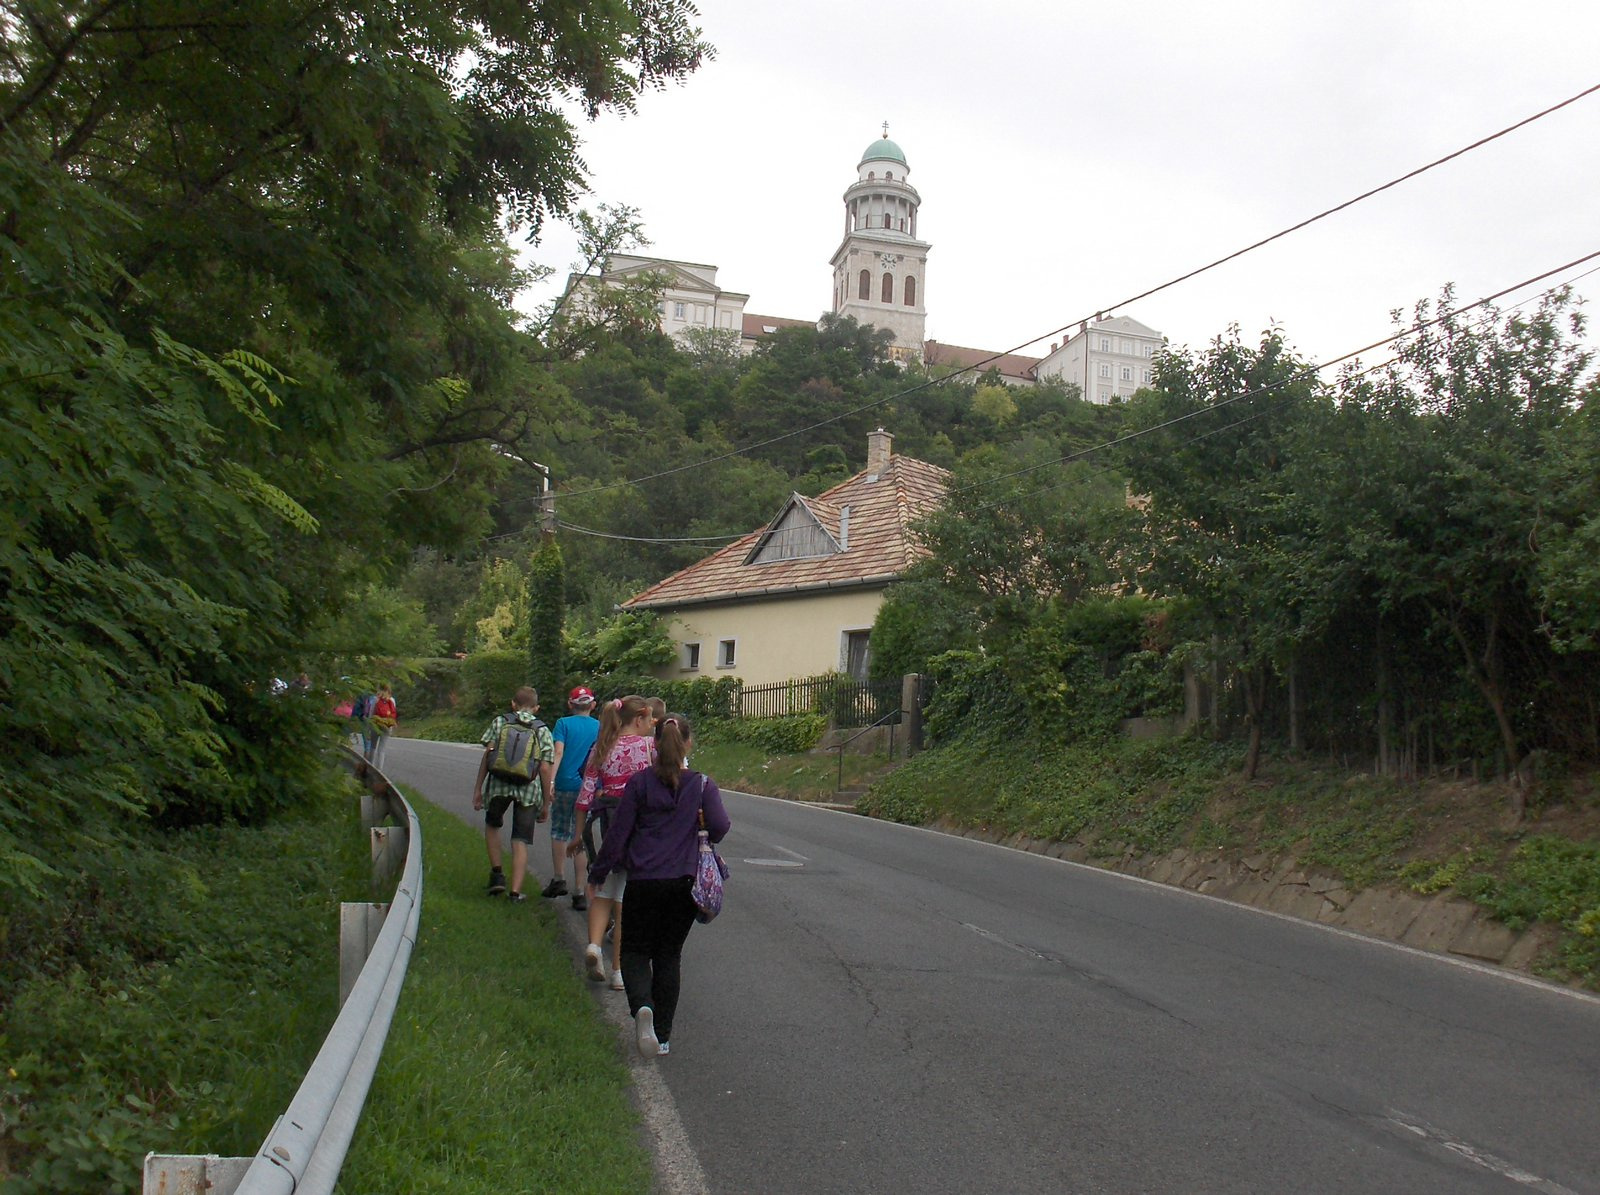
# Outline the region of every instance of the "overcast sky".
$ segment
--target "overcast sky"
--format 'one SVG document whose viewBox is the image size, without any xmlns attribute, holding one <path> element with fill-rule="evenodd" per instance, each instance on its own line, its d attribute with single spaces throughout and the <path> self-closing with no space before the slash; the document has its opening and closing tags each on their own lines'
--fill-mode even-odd
<svg viewBox="0 0 1600 1195">
<path fill-rule="evenodd" d="M 1235 321 L 1249 337 L 1276 323 L 1307 358 L 1321 362 L 1388 335 L 1391 309 L 1432 297 L 1449 281 L 1470 301 L 1600 249 L 1600 93 L 1199 278 L 1128 306 L 1122 301 L 1361 193 L 1600 83 L 1600 2 L 1441 0 L 1148 1 L 1093 5 L 1052 0 L 802 0 L 701 0 L 702 25 L 718 56 L 683 85 L 642 97 L 639 115 L 581 124 L 594 202 L 639 207 L 656 256 L 716 265 L 723 288 L 749 293 L 748 312 L 813 320 L 830 305 L 830 258 L 843 234 L 842 194 L 886 119 L 922 198 L 918 232 L 931 244 L 925 286 L 928 337 L 952 344 L 1044 354 L 1058 329 L 1099 311 L 1136 317 L 1180 345 L 1201 346 Z M 565 230 L 551 227 L 530 257 L 566 275 L 576 244 Z M 1600 272 L 1576 283 L 1578 293 L 1600 297 Z M 1501 300 L 1506 307 L 1550 282 Z"/>
</svg>

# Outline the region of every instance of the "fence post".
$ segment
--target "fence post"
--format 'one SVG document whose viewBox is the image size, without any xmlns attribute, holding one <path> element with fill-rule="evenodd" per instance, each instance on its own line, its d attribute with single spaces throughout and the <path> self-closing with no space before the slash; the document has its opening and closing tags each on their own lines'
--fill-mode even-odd
<svg viewBox="0 0 1600 1195">
<path fill-rule="evenodd" d="M 384 924 L 390 907 L 388 903 L 342 902 L 340 909 L 339 963 L 339 1007 L 343 1007 L 369 956 Z"/>
<path fill-rule="evenodd" d="M 253 1159 L 249 1157 L 220 1157 L 216 1155 L 167 1155 L 150 1153 L 145 1156 L 142 1189 L 147 1195 L 231 1195 L 239 1186 Z"/>
<path fill-rule="evenodd" d="M 902 677 L 901 706 L 906 728 L 905 754 L 907 758 L 921 750 L 923 743 L 923 713 L 921 705 L 921 694 L 920 677 L 915 674 L 908 674 Z"/>
<path fill-rule="evenodd" d="M 405 863 L 408 846 L 406 827 L 400 826 L 375 826 L 370 829 L 373 872 L 373 890 L 378 891 L 396 876 Z"/>
</svg>

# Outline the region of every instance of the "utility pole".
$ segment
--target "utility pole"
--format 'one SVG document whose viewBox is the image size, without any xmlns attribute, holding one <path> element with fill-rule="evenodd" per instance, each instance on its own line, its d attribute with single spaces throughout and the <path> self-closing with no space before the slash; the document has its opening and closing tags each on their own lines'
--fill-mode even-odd
<svg viewBox="0 0 1600 1195">
<path fill-rule="evenodd" d="M 541 487 L 539 501 L 541 532 L 541 544 L 553 544 L 556 538 L 557 524 L 549 467 L 537 462 L 528 461 L 541 472 Z"/>
</svg>

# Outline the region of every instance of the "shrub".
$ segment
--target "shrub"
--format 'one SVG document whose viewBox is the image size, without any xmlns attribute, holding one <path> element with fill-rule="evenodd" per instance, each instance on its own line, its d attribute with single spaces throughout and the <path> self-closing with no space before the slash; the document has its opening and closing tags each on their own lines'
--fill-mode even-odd
<svg viewBox="0 0 1600 1195">
<path fill-rule="evenodd" d="M 777 718 L 744 719 L 740 718 L 715 721 L 717 737 L 724 741 L 736 742 L 759 748 L 772 754 L 793 754 L 808 751 L 815 747 L 828 727 L 827 719 L 819 714 L 801 714 Z"/>
<path fill-rule="evenodd" d="M 399 710 L 407 720 L 438 713 L 448 713 L 454 710 L 462 683 L 463 661 L 452 657 L 414 658 L 405 662 L 393 687 Z"/>
<path fill-rule="evenodd" d="M 461 662 L 461 683 L 455 712 L 464 717 L 485 720 L 506 709 L 514 693 L 519 687 L 530 684 L 528 658 L 524 652 L 512 650 L 474 653 Z M 541 693 L 541 705 L 549 707 L 554 695 Z M 563 703 L 557 698 L 556 707 Z"/>
</svg>

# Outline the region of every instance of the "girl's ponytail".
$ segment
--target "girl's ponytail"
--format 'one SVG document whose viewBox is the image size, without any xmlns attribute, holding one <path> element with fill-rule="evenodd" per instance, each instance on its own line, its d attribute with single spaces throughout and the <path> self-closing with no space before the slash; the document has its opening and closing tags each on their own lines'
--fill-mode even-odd
<svg viewBox="0 0 1600 1195">
<path fill-rule="evenodd" d="M 687 717 L 679 713 L 669 713 L 657 723 L 655 728 L 656 758 L 654 769 L 658 778 L 670 788 L 675 790 L 686 761 L 689 743 L 692 738 L 692 727 Z"/>
</svg>

